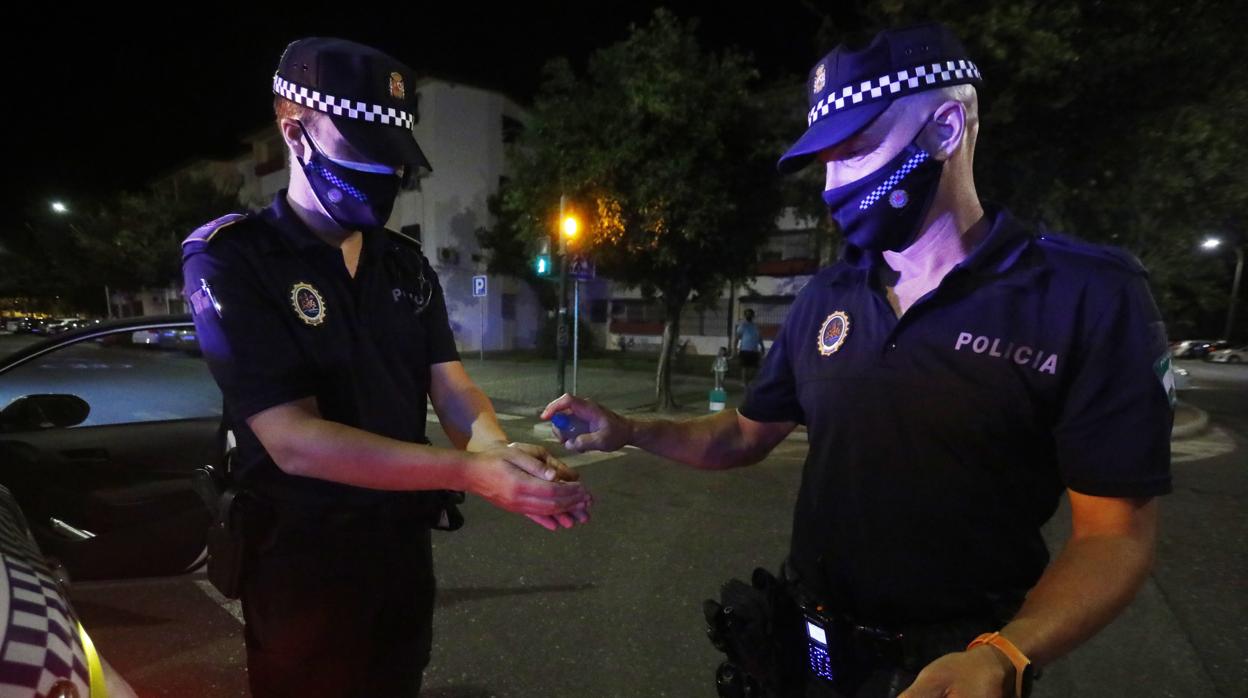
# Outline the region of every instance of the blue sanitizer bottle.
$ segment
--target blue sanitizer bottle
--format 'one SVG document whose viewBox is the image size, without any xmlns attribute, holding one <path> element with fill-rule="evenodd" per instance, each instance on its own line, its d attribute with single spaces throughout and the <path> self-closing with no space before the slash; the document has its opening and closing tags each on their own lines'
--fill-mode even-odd
<svg viewBox="0 0 1248 698">
<path fill-rule="evenodd" d="M 566 440 L 574 438 L 582 434 L 589 433 L 591 430 L 587 422 L 573 415 L 564 413 L 557 413 L 551 417 L 551 422 L 557 428 Z"/>
</svg>

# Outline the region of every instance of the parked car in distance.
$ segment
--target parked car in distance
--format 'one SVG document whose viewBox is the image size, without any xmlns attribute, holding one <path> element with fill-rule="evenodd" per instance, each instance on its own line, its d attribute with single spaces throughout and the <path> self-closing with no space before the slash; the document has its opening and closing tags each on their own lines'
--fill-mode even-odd
<svg viewBox="0 0 1248 698">
<path fill-rule="evenodd" d="M 1220 363 L 1241 363 L 1248 362 L 1248 345 L 1238 347 L 1221 349 L 1210 352 L 1207 358 L 1208 361 Z"/>
<path fill-rule="evenodd" d="M 1209 353 L 1230 346 L 1230 342 L 1222 340 L 1195 339 L 1197 340 L 1183 340 L 1173 345 L 1171 353 L 1174 358 L 1183 359 L 1197 359 L 1206 357 Z"/>
</svg>

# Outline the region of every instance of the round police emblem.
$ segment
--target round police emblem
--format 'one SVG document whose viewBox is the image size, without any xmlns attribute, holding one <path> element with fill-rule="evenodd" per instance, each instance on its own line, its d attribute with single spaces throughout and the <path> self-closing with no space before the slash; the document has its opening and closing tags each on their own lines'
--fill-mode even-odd
<svg viewBox="0 0 1248 698">
<path fill-rule="evenodd" d="M 306 324 L 315 326 L 323 323 L 325 319 L 325 304 L 323 298 L 313 286 L 305 282 L 300 282 L 293 285 L 291 292 L 291 302 L 296 313 Z"/>
<path fill-rule="evenodd" d="M 844 311 L 836 311 L 827 317 L 820 328 L 818 338 L 818 348 L 821 356 L 829 356 L 837 352 L 843 344 L 848 334 L 850 327 L 850 320 L 848 314 Z"/>
<path fill-rule="evenodd" d="M 63 680 L 54 684 L 45 695 L 49 698 L 79 698 L 80 694 L 76 687 L 73 683 L 67 680 Z"/>
<path fill-rule="evenodd" d="M 818 93 L 822 91 L 826 85 L 826 69 L 824 64 L 820 63 L 816 68 L 814 78 L 812 84 L 812 90 L 814 93 Z"/>
<path fill-rule="evenodd" d="M 893 208 L 898 209 L 905 207 L 909 201 L 908 194 L 904 189 L 897 189 L 892 192 L 889 197 L 889 203 Z"/>
</svg>

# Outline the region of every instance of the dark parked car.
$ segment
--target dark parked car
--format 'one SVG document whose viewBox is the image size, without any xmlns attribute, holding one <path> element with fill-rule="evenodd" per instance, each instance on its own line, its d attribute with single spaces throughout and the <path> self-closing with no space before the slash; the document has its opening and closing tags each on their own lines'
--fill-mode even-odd
<svg viewBox="0 0 1248 698">
<path fill-rule="evenodd" d="M 43 553 L 77 580 L 179 574 L 201 565 L 210 515 L 192 488 L 191 470 L 209 463 L 220 467 L 225 449 L 221 425 L 222 397 L 194 343 L 194 327 L 188 315 L 111 321 L 65 332 L 0 358 L 0 483 L 15 496 Z M 152 345 L 137 340 L 154 335 L 161 339 Z"/>
<path fill-rule="evenodd" d="M 23 333 L 41 335 L 47 334 L 47 326 L 50 322 L 46 319 L 34 318 L 29 318 L 27 323 L 16 332 Z"/>
<path fill-rule="evenodd" d="M 1203 359 L 1213 352 L 1230 346 L 1230 342 L 1223 340 L 1185 340 L 1174 345 L 1172 352 L 1173 358 L 1188 359 Z"/>
</svg>

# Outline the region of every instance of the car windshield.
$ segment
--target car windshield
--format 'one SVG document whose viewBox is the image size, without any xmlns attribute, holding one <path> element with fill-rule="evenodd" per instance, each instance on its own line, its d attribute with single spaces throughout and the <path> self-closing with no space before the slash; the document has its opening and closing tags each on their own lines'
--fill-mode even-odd
<svg viewBox="0 0 1248 698">
<path fill-rule="evenodd" d="M 89 417 L 79 427 L 181 419 L 215 418 L 221 415 L 221 395 L 200 354 L 193 328 L 160 328 L 118 331 L 55 348 L 0 375 L 0 409 L 20 396 L 35 394 L 70 394 L 82 398 L 90 407 Z"/>
</svg>

